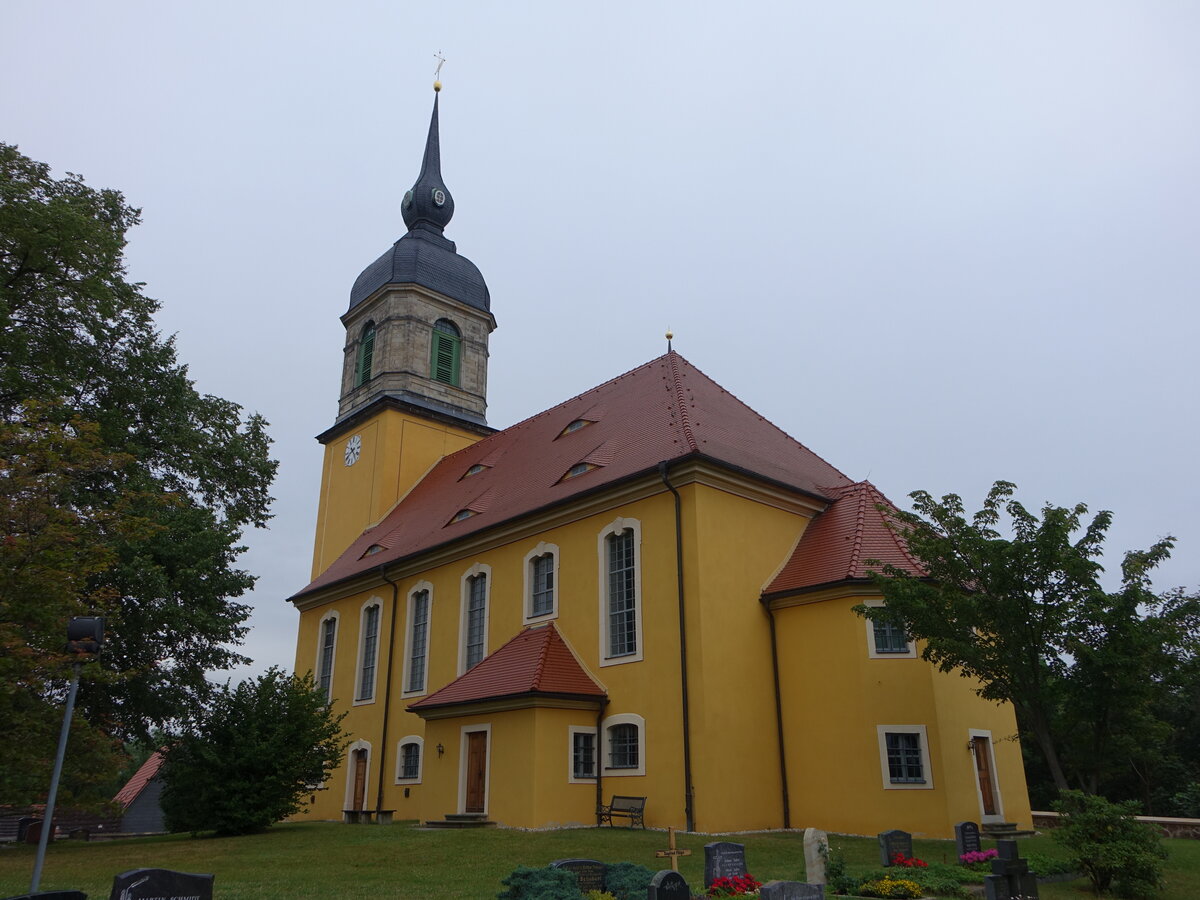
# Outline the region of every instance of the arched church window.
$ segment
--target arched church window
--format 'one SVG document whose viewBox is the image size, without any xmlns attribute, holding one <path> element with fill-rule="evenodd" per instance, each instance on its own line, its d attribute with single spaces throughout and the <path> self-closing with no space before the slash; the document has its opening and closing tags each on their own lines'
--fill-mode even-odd
<svg viewBox="0 0 1200 900">
<path fill-rule="evenodd" d="M 372 377 L 373 354 L 376 330 L 375 322 L 371 321 L 364 326 L 359 342 L 355 378 L 355 388 L 364 384 Z"/>
<path fill-rule="evenodd" d="M 462 339 L 461 332 L 454 323 L 446 319 L 439 319 L 434 323 L 431 353 L 431 375 L 434 380 L 456 386 L 460 384 L 461 349 Z"/>
</svg>

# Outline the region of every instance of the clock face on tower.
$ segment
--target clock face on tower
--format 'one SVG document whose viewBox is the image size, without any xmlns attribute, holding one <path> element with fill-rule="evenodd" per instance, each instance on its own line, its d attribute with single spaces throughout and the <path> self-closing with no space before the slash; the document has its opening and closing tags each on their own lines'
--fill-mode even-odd
<svg viewBox="0 0 1200 900">
<path fill-rule="evenodd" d="M 361 454 L 362 442 L 361 435 L 354 435 L 346 442 L 344 453 L 344 461 L 346 466 L 351 466 L 357 462 Z"/>
</svg>

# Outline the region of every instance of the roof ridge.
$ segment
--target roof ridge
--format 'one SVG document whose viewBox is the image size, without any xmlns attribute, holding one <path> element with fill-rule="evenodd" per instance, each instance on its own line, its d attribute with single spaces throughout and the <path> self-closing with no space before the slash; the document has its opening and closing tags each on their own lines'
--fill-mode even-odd
<svg viewBox="0 0 1200 900">
<path fill-rule="evenodd" d="M 682 358 L 672 350 L 665 355 L 671 370 L 671 376 L 673 383 L 676 404 L 679 412 L 681 425 L 691 451 L 698 451 L 699 447 L 692 428 L 691 419 L 686 404 L 685 392 L 681 379 L 678 362 Z"/>
<path fill-rule="evenodd" d="M 854 490 L 858 495 L 858 504 L 856 512 L 852 546 L 847 574 L 849 578 L 857 570 L 862 551 L 862 546 L 866 515 L 866 499 L 868 492 L 862 489 L 866 482 L 859 482 L 846 491 Z"/>
<path fill-rule="evenodd" d="M 905 557 L 915 568 L 923 573 L 927 571 L 924 566 L 913 554 L 907 544 L 891 525 L 890 516 L 884 513 L 880 512 L 885 527 L 893 542 Z M 868 481 L 865 482 L 878 500 L 890 509 L 899 511 L 897 507 L 874 485 Z"/>
<path fill-rule="evenodd" d="M 542 682 L 542 677 L 545 671 L 546 663 L 550 645 L 553 637 L 553 626 L 551 622 L 550 627 L 545 629 L 546 636 L 541 641 L 541 646 L 531 681 L 531 685 L 534 690 L 540 690 Z M 537 628 L 544 628 L 544 626 L 527 626 L 525 630 L 526 634 L 534 633 Z"/>
<path fill-rule="evenodd" d="M 797 447 L 814 457 L 851 483 L 852 479 L 822 456 L 809 448 L 774 422 L 764 416 L 734 393 L 723 386 L 697 366 L 675 352 L 670 351 L 699 374 L 703 376 L 715 385 L 724 393 L 728 395 L 752 413 L 760 420 L 772 428 Z"/>
</svg>

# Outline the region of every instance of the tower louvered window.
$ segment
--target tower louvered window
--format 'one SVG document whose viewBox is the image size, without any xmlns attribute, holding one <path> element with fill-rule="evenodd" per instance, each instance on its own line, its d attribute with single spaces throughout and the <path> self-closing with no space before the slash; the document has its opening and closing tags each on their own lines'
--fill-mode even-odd
<svg viewBox="0 0 1200 900">
<path fill-rule="evenodd" d="M 373 356 L 376 328 L 374 322 L 368 322 L 364 328 L 359 342 L 355 380 L 355 388 L 364 384 L 372 377 Z"/>
<path fill-rule="evenodd" d="M 637 650 L 636 580 L 633 530 L 628 528 L 617 534 L 606 537 L 608 578 L 609 655 L 613 657 L 634 654 Z"/>
<path fill-rule="evenodd" d="M 439 319 L 434 324 L 431 353 L 431 377 L 435 380 L 455 386 L 460 386 L 461 350 L 462 339 L 460 330 L 448 319 Z"/>
</svg>

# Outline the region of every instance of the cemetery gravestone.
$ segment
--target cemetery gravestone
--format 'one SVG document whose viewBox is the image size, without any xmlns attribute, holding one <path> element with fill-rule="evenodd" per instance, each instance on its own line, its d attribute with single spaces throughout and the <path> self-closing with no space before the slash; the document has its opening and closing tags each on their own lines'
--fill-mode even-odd
<svg viewBox="0 0 1200 900">
<path fill-rule="evenodd" d="M 981 851 L 980 830 L 978 823 L 965 821 L 955 824 L 954 829 L 957 854 L 960 857 L 969 852 L 977 852 Z"/>
<path fill-rule="evenodd" d="M 207 900 L 212 900 L 214 876 L 210 874 L 192 874 L 163 869 L 145 868 L 119 873 L 114 879 L 110 900 Z"/>
<path fill-rule="evenodd" d="M 825 863 L 828 844 L 827 835 L 823 830 L 809 827 L 805 830 L 803 842 L 807 883 L 822 884 L 826 883 Z"/>
<path fill-rule="evenodd" d="M 881 859 L 881 865 L 885 867 L 893 865 L 893 860 L 896 854 L 900 853 L 909 858 L 913 855 L 911 834 L 902 830 L 893 829 L 878 835 Z"/>
<path fill-rule="evenodd" d="M 592 890 L 604 891 L 606 871 L 607 867 L 605 863 L 591 859 L 571 858 L 556 860 L 550 863 L 550 867 L 567 869 L 576 875 L 580 891 L 583 895 Z"/>
<path fill-rule="evenodd" d="M 71 890 L 58 890 L 52 891 L 39 892 L 6 898 L 6 900 L 87 900 L 88 895 L 84 892 Z"/>
<path fill-rule="evenodd" d="M 760 900 L 823 900 L 824 894 L 824 887 L 819 884 L 796 882 L 770 881 L 763 885 L 760 891 Z"/>
<path fill-rule="evenodd" d="M 1001 840 L 996 842 L 999 858 L 992 860 L 992 875 L 986 876 L 984 880 L 985 900 L 1038 900 L 1039 895 L 1036 875 L 1029 871 L 1028 862 L 1019 857 L 1016 840 Z"/>
<path fill-rule="evenodd" d="M 664 870 L 656 873 L 653 877 L 648 888 L 647 900 L 690 900 L 691 896 L 690 889 L 680 873 L 670 870 Z"/>
<path fill-rule="evenodd" d="M 745 860 L 744 845 L 732 842 L 714 842 L 705 845 L 705 888 L 710 887 L 717 878 L 742 876 L 747 872 Z"/>
</svg>

